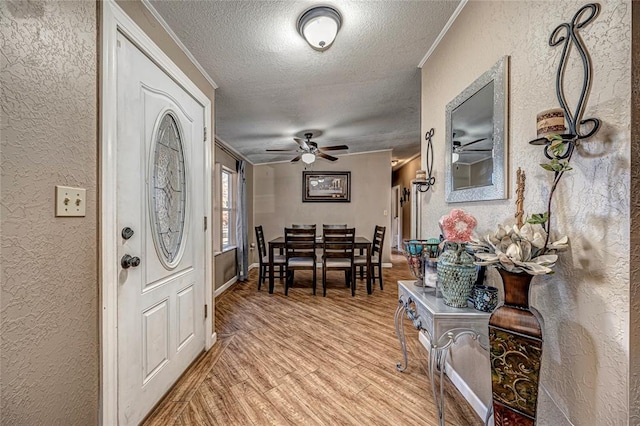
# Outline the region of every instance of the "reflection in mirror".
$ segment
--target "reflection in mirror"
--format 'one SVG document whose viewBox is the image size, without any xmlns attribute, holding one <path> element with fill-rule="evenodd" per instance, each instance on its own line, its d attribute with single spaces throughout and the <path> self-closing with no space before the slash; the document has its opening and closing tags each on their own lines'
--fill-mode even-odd
<svg viewBox="0 0 640 426">
<path fill-rule="evenodd" d="M 456 202 L 501 199 L 506 198 L 506 114 L 507 96 L 506 89 L 507 57 L 504 57 L 496 64 L 447 105 L 446 164 L 446 180 L 445 185 L 447 202 Z"/>
<path fill-rule="evenodd" d="M 452 122 L 455 126 L 452 130 L 453 143 L 452 160 L 453 189 L 456 190 L 491 185 L 493 172 L 493 109 L 485 107 L 493 103 L 494 82 L 492 81 L 452 111 Z"/>
</svg>

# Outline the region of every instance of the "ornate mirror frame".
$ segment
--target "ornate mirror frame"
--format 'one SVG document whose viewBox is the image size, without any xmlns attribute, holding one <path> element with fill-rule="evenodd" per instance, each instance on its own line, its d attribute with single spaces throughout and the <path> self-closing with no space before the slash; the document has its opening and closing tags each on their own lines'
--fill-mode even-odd
<svg viewBox="0 0 640 426">
<path fill-rule="evenodd" d="M 451 101 L 446 107 L 445 164 L 445 200 L 449 203 L 491 200 L 506 199 L 508 193 L 507 189 L 508 127 L 508 72 L 509 56 L 503 56 L 499 61 Z M 453 150 L 453 139 L 452 116 L 453 111 L 491 82 L 494 81 L 493 106 L 493 172 L 491 185 L 455 190 L 453 186 L 452 158 Z"/>
</svg>

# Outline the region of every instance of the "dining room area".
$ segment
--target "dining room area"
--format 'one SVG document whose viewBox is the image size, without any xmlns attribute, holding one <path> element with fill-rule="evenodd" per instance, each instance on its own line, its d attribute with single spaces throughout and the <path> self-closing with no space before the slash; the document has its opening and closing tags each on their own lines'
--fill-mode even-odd
<svg viewBox="0 0 640 426">
<path fill-rule="evenodd" d="M 369 294 L 381 288 L 381 270 L 392 266 L 389 232 L 391 225 L 391 180 L 392 170 L 390 150 L 378 152 L 341 155 L 337 162 L 319 161 L 310 166 L 287 162 L 277 162 L 261 164 L 246 164 L 244 174 L 247 219 L 246 226 L 247 270 L 266 271 L 260 286 L 262 292 L 285 294 L 287 281 L 281 279 L 279 262 L 286 262 L 285 230 L 296 225 L 315 227 L 314 233 L 317 279 L 316 284 L 322 296 L 323 238 L 325 228 L 338 225 L 354 230 L 354 262 L 357 266 L 355 280 L 347 286 L 344 270 L 329 268 L 326 273 L 328 290 L 327 298 L 335 291 L 354 292 Z M 241 265 L 238 261 L 238 246 L 243 244 L 239 235 L 218 243 L 219 249 L 214 254 L 214 298 L 218 296 L 238 282 Z M 235 171 L 241 158 L 221 145 L 216 145 L 215 158 L 220 165 L 219 170 Z M 309 189 L 323 178 L 339 180 L 341 194 L 319 195 L 323 191 Z M 235 218 L 242 213 L 232 208 L 227 223 L 213 221 L 215 226 L 235 231 Z M 292 292 L 305 291 L 313 293 L 310 282 L 308 291 L 293 272 Z M 228 193 L 230 206 L 235 206 L 237 183 L 231 183 Z M 217 203 L 223 205 L 221 189 Z M 237 180 L 237 173 L 231 172 L 230 177 Z M 270 258 L 275 263 L 273 268 L 269 267 Z M 262 240 L 258 235 L 259 227 Z"/>
</svg>

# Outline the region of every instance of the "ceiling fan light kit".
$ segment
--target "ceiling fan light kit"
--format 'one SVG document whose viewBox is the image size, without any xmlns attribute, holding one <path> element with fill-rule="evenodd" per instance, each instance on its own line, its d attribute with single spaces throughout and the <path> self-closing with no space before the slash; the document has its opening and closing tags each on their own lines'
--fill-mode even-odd
<svg viewBox="0 0 640 426">
<path fill-rule="evenodd" d="M 341 26 L 341 15 L 336 9 L 326 6 L 316 6 L 305 11 L 298 19 L 297 28 L 299 33 L 309 44 L 313 48 L 319 51 L 323 51 L 329 48 L 332 44 Z"/>
<path fill-rule="evenodd" d="M 302 154 L 301 159 L 305 164 L 311 164 L 315 162 L 315 155 L 312 153 L 307 153 L 309 152 Z"/>
</svg>

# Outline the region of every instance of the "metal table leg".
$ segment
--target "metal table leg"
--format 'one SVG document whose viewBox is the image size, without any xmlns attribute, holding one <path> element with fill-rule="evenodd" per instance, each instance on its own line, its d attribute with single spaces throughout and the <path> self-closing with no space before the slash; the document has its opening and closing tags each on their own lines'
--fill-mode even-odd
<svg viewBox="0 0 640 426">
<path fill-rule="evenodd" d="M 408 363 L 408 359 L 405 336 L 404 333 L 404 323 L 403 319 L 405 310 L 405 306 L 402 300 L 399 300 L 397 308 L 395 314 L 395 326 L 396 334 L 398 338 L 401 348 L 403 355 L 403 363 L 397 363 L 396 367 L 399 372 L 402 372 L 406 370 Z"/>
</svg>

